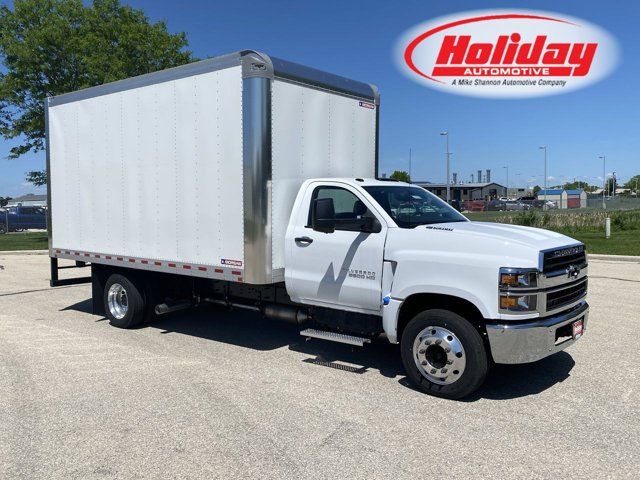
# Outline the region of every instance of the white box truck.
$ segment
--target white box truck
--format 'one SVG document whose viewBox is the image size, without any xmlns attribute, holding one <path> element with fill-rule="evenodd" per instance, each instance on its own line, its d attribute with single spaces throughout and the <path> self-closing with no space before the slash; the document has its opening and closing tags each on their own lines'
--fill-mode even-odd
<svg viewBox="0 0 640 480">
<path fill-rule="evenodd" d="M 462 398 L 482 385 L 490 363 L 531 363 L 572 345 L 581 336 L 587 324 L 587 262 L 583 245 L 563 235 L 532 228 L 472 222 L 426 190 L 405 183 L 377 180 L 379 96 L 376 87 L 267 56 L 257 51 L 244 51 L 47 99 L 47 162 L 49 177 L 51 284 L 55 286 L 73 281 L 91 281 L 94 313 L 105 314 L 114 326 L 128 328 L 159 315 L 207 303 L 244 308 L 301 325 L 302 335 L 362 346 L 380 335 L 397 344 L 409 379 L 423 392 L 447 398 Z M 60 280 L 58 259 L 74 260 L 77 266 L 91 265 L 91 276 L 76 280 Z"/>
</svg>

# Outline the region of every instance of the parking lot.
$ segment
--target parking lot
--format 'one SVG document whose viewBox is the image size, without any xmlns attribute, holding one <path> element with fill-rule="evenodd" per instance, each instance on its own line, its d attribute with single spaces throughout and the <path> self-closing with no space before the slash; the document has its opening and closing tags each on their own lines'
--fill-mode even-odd
<svg viewBox="0 0 640 480">
<path fill-rule="evenodd" d="M 636 478 L 640 463 L 640 343 L 637 338 L 640 318 L 640 262 L 590 261 L 590 319 L 585 337 L 570 349 L 535 364 L 496 368 L 480 392 L 460 403 L 421 395 L 405 382 L 397 348 L 381 341 L 362 349 L 315 340 L 305 341 L 293 327 L 271 323 L 254 314 L 213 309 L 170 315 L 151 325 L 128 331 L 112 328 L 104 318 L 90 314 L 90 285 L 49 288 L 47 255 L 0 255 L 0 479 L 67 478 L 415 478 L 419 477 L 482 478 Z"/>
</svg>

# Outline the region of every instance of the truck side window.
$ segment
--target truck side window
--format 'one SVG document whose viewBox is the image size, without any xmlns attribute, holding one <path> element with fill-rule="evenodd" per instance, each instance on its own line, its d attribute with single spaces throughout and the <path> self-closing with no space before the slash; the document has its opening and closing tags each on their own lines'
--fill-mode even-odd
<svg viewBox="0 0 640 480">
<path fill-rule="evenodd" d="M 344 220 L 361 218 L 367 214 L 368 210 L 365 204 L 354 194 L 348 190 L 340 187 L 330 186 L 320 186 L 315 189 L 312 196 L 312 200 L 311 204 L 313 204 L 313 200 L 325 198 L 332 198 L 334 202 L 335 218 Z M 353 228 L 346 224 L 341 225 L 337 223 L 336 230 L 359 230 L 359 228 Z M 307 225 L 311 225 L 311 209 L 310 207 L 308 218 Z"/>
</svg>

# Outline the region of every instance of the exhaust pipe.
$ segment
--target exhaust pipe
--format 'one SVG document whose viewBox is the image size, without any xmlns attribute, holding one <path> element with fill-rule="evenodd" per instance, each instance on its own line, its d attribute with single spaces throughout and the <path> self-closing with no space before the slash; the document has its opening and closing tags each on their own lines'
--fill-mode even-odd
<svg viewBox="0 0 640 480">
<path fill-rule="evenodd" d="M 311 318 L 307 309 L 295 307 L 295 306 L 270 303 L 259 305 L 248 305 L 248 304 L 232 302 L 224 299 L 206 298 L 205 302 L 224 306 L 244 309 L 259 312 L 269 319 L 277 320 L 298 325 L 302 324 Z"/>
<path fill-rule="evenodd" d="M 268 318 L 282 321 L 298 325 L 305 323 L 310 317 L 309 312 L 305 309 L 288 305 L 266 304 L 263 309 L 263 314 Z"/>
</svg>

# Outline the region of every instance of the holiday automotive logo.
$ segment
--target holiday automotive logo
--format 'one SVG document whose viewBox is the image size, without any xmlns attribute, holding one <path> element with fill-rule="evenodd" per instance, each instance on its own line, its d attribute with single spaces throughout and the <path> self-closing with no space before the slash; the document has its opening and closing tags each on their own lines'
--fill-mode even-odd
<svg viewBox="0 0 640 480">
<path fill-rule="evenodd" d="M 492 11 L 465 12 L 437 19 L 418 25 L 404 34 L 398 44 L 397 58 L 401 70 L 410 78 L 432 88 L 463 95 L 502 98 L 531 97 L 564 93 L 588 86 L 602 79 L 614 69 L 618 58 L 618 48 L 615 39 L 603 29 L 583 20 L 555 13 L 526 11 Z"/>
</svg>

